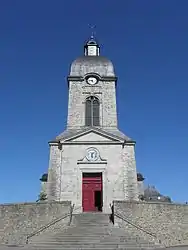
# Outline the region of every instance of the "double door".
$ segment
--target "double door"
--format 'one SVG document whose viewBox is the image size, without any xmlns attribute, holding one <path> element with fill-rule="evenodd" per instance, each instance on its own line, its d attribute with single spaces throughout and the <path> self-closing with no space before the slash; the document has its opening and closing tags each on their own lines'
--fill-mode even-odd
<svg viewBox="0 0 188 250">
<path fill-rule="evenodd" d="M 82 190 L 82 201 L 83 211 L 85 212 L 98 211 L 102 211 L 102 199 L 103 201 L 102 194 L 102 174 L 97 176 L 96 174 L 96 177 L 93 173 L 93 175 L 83 175 Z"/>
</svg>

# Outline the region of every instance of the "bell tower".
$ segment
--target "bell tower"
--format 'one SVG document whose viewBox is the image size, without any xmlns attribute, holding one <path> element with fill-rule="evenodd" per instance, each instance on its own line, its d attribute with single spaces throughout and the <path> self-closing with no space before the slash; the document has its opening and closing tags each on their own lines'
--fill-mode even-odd
<svg viewBox="0 0 188 250">
<path fill-rule="evenodd" d="M 113 65 L 111 61 L 105 57 L 100 55 L 100 46 L 92 36 L 86 43 L 84 47 L 84 55 L 76 59 L 71 65 L 70 74 L 68 78 L 69 94 L 68 114 L 67 125 L 67 129 L 78 129 L 90 126 L 91 127 L 96 127 L 108 129 L 116 129 L 117 127 L 116 95 L 116 78 Z"/>
</svg>

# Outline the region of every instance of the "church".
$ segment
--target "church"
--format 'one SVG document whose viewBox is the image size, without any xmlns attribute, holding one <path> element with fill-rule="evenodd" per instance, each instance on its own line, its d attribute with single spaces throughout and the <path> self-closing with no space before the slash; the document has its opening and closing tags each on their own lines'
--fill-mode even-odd
<svg viewBox="0 0 188 250">
<path fill-rule="evenodd" d="M 49 201 L 70 201 L 74 204 L 76 212 L 85 212 L 100 211 L 104 213 L 111 213 L 111 205 L 114 200 L 138 200 L 140 190 L 139 186 L 143 180 L 137 178 L 135 155 L 135 141 L 118 129 L 118 123 L 116 99 L 116 89 L 118 82 L 113 63 L 107 58 L 101 55 L 99 45 L 93 36 L 83 45 L 83 56 L 79 57 L 72 62 L 67 78 L 69 95 L 68 102 L 68 112 L 66 130 L 49 142 L 50 150 L 49 165 L 47 177 L 45 184 L 45 192 Z"/>
</svg>

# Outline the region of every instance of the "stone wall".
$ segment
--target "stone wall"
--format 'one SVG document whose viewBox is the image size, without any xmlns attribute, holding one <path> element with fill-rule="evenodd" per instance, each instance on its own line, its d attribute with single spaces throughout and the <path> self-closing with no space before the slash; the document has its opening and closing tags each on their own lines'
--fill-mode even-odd
<svg viewBox="0 0 188 250">
<path fill-rule="evenodd" d="M 44 228 L 40 233 L 40 231 L 38 232 L 34 235 L 33 236 L 28 238 L 28 244 L 36 244 L 42 241 L 45 242 L 45 241 L 48 237 L 52 237 L 52 236 L 56 237 L 55 235 L 63 232 L 67 227 L 67 225 L 70 225 L 70 216 L 66 217 L 64 217 L 64 218 L 60 220 L 56 220 L 54 224 L 52 224 L 48 227 Z"/>
<path fill-rule="evenodd" d="M 162 243 L 167 246 L 184 245 L 188 245 L 188 205 L 179 204 L 163 203 L 152 203 L 136 202 L 114 201 L 114 212 L 124 217 L 128 221 L 132 223 L 133 225 L 137 226 L 137 231 L 142 231 L 141 233 L 145 235 L 148 239 L 152 237 L 149 233 L 156 236 L 159 241 L 160 239 Z M 127 223 L 115 216 L 115 223 L 120 227 L 127 228 Z M 139 228 L 144 229 L 140 230 Z"/>
<path fill-rule="evenodd" d="M 117 128 L 117 121 L 116 98 L 116 94 L 115 81 L 99 81 L 96 86 L 89 86 L 86 82 L 78 81 L 69 81 L 69 95 L 68 110 L 67 125 L 68 129 L 79 129 L 85 127 L 85 106 L 86 98 L 92 95 L 96 96 L 100 102 L 100 127 L 112 129 Z"/>
<path fill-rule="evenodd" d="M 61 177 L 60 179 L 61 173 L 61 151 L 58 147 L 58 143 L 54 143 L 53 145 L 50 145 L 50 153 L 49 166 L 48 173 L 47 192 L 47 197 L 49 201 L 54 200 L 58 200 L 60 199 L 61 181 Z"/>
<path fill-rule="evenodd" d="M 72 144 L 64 144 L 61 150 L 56 146 L 51 146 L 51 159 L 49 171 L 49 183 L 50 181 L 54 184 L 49 186 L 48 199 L 54 198 L 58 200 L 71 200 L 75 205 L 75 207 L 82 207 L 82 176 L 83 172 L 102 172 L 103 180 L 103 211 L 106 213 L 110 213 L 110 205 L 114 199 L 121 200 L 137 199 L 138 195 L 137 190 L 137 180 L 135 156 L 134 145 L 129 144 L 124 146 L 123 149 L 121 144 L 111 144 L 111 141 L 105 137 L 100 136 L 93 132 L 92 132 L 86 136 L 90 136 L 90 145 L 84 143 L 84 141 L 89 140 L 84 135 L 74 140 Z M 96 147 L 100 154 L 100 159 L 94 163 L 88 161 L 86 157 L 87 149 L 90 147 Z M 91 139 L 98 142 L 98 145 L 92 143 Z M 55 179 L 51 178 L 52 172 Z M 49 195 L 54 192 L 54 195 Z M 79 144 L 74 144 L 76 142 Z"/>
<path fill-rule="evenodd" d="M 42 202 L 40 203 L 34 203 L 14 204 L 0 205 L 0 244 L 25 244 L 27 235 L 31 233 L 52 221 L 66 214 L 70 213 L 71 206 L 70 202 Z"/>
</svg>

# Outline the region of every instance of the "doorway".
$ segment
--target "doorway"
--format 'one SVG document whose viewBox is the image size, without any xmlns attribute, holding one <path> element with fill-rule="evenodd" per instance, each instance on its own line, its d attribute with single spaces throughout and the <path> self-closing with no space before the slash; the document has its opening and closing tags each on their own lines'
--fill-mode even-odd
<svg viewBox="0 0 188 250">
<path fill-rule="evenodd" d="M 82 201 L 83 211 L 86 212 L 102 211 L 103 202 L 102 191 L 102 173 L 83 173 L 82 184 Z"/>
<path fill-rule="evenodd" d="M 102 191 L 101 190 L 99 191 L 94 191 L 95 206 L 96 210 L 101 212 L 102 210 Z"/>
</svg>

